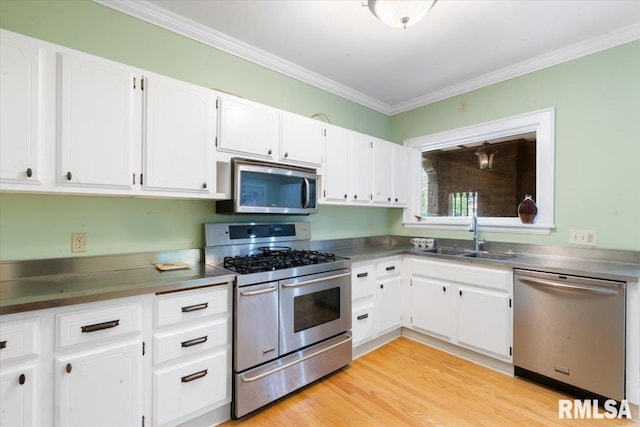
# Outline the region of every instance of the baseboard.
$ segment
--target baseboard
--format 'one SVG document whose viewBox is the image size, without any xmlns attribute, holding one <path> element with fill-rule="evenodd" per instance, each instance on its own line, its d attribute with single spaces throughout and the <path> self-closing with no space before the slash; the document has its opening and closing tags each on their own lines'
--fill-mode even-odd
<svg viewBox="0 0 640 427">
<path fill-rule="evenodd" d="M 426 345 L 430 346 L 472 362 L 510 376 L 514 376 L 514 364 L 502 361 L 447 342 L 441 340 L 421 333 L 414 330 L 403 327 L 401 331 L 402 336 L 420 343 Z"/>
<path fill-rule="evenodd" d="M 353 358 L 354 360 L 388 343 L 401 336 L 401 330 L 402 329 L 398 328 L 364 343 L 357 346 L 353 348 Z"/>
</svg>

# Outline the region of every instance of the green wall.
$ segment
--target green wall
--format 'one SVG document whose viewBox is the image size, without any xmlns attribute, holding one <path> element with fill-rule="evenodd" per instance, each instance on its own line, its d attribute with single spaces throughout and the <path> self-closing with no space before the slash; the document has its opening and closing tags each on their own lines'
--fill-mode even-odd
<svg viewBox="0 0 640 427">
<path fill-rule="evenodd" d="M 598 230 L 598 247 L 640 250 L 640 104 L 640 42 L 631 43 L 391 117 L 382 114 L 293 79 L 86 0 L 0 0 L 0 27 L 23 34 L 201 85 L 231 92 L 252 100 L 306 116 L 319 112 L 327 114 L 334 124 L 394 141 L 549 107 L 556 106 L 556 230 L 547 236 L 490 233 L 482 236 L 489 240 L 568 245 L 568 229 L 573 228 Z M 79 255 L 92 255 L 192 248 L 202 247 L 202 223 L 276 219 L 269 217 L 235 217 L 216 215 L 212 201 L 1 193 L 0 198 L 0 260 L 9 260 L 71 256 L 71 232 L 87 232 L 88 252 Z M 302 218 L 311 222 L 314 239 L 354 237 L 392 233 L 396 234 L 470 238 L 469 233 L 403 229 L 400 209 L 321 206 L 318 214 Z M 467 102 L 467 112 L 460 112 L 461 101 Z"/>
<path fill-rule="evenodd" d="M 597 231 L 597 248 L 640 250 L 640 111 L 640 41 L 636 41 L 432 104 L 393 116 L 391 126 L 391 139 L 400 141 L 404 139 L 488 121 L 551 107 L 556 107 L 555 126 L 556 161 L 555 170 L 555 230 L 548 236 L 492 233 L 480 234 L 488 240 L 561 245 L 568 245 L 569 229 L 591 229 Z M 404 229 L 401 224 L 401 212 L 390 212 L 392 226 L 390 232 L 396 234 L 442 237 L 470 238 L 470 233 Z M 464 113 L 461 108 L 463 101 L 467 107 Z"/>
<path fill-rule="evenodd" d="M 365 133 L 389 139 L 390 117 L 353 102 L 173 33 L 143 22 L 87 0 L 36 1 L 26 0 L 13 1 L 0 0 L 0 27 L 15 32 L 138 67 L 193 83 L 234 93 L 252 100 L 306 116 L 319 112 L 326 113 L 334 124 Z M 75 256 L 70 252 L 71 232 L 87 232 L 88 251 L 79 256 L 193 248 L 203 247 L 202 224 L 206 222 L 263 221 L 282 219 L 270 217 L 239 217 L 216 215 L 213 201 L 22 194 L 0 194 L 0 260 L 10 260 Z M 376 208 L 372 209 L 322 206 L 316 215 L 288 219 L 311 221 L 314 240 L 384 234 L 388 232 L 388 209 Z"/>
</svg>

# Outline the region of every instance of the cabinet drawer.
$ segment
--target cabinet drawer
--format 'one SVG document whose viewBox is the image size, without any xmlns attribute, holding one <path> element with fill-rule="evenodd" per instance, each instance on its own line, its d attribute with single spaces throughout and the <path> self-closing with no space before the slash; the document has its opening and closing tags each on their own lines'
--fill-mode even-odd
<svg viewBox="0 0 640 427">
<path fill-rule="evenodd" d="M 26 356 L 39 354 L 39 341 L 40 323 L 38 318 L 34 318 L 10 322 L 0 324 L 0 361 L 5 362 L 22 357 Z"/>
<path fill-rule="evenodd" d="M 186 364 L 155 371 L 153 380 L 154 394 L 153 412 L 154 416 L 154 425 L 164 425 L 213 404 L 223 404 L 230 401 L 230 375 L 228 371 L 229 357 L 228 351 L 224 350 Z"/>
<path fill-rule="evenodd" d="M 59 348 L 76 344 L 98 341 L 111 337 L 123 335 L 141 330 L 142 307 L 137 304 L 127 304 L 125 305 L 116 305 L 60 314 L 56 315 L 56 335 Z"/>
<path fill-rule="evenodd" d="M 367 340 L 373 336 L 374 332 L 374 308 L 372 304 L 355 308 L 352 311 L 352 329 L 353 345 L 354 347 Z"/>
<path fill-rule="evenodd" d="M 374 278 L 375 270 L 373 264 L 366 264 L 361 266 L 357 265 L 352 266 L 352 300 L 356 300 L 360 298 L 373 295 L 375 288 L 375 276 Z"/>
<path fill-rule="evenodd" d="M 227 312 L 229 309 L 229 285 L 222 285 L 203 290 L 187 291 L 157 297 L 155 314 L 156 318 L 156 326 L 163 326 L 177 323 L 186 320 L 197 319 L 208 316 Z"/>
<path fill-rule="evenodd" d="M 154 357 L 155 363 L 158 363 L 195 353 L 214 348 L 221 345 L 225 345 L 230 341 L 229 336 L 229 323 L 227 319 L 222 319 L 192 328 L 169 332 L 159 333 L 154 334 Z"/>
<path fill-rule="evenodd" d="M 398 257 L 388 259 L 384 259 L 378 262 L 376 268 L 376 276 L 378 279 L 392 276 L 401 274 L 402 258 Z"/>
</svg>

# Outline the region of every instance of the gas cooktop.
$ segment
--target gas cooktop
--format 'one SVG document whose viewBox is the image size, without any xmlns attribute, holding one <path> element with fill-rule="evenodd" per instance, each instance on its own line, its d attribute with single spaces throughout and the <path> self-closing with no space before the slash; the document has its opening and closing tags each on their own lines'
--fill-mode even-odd
<svg viewBox="0 0 640 427">
<path fill-rule="evenodd" d="M 336 262 L 336 257 L 334 254 L 311 250 L 302 250 L 292 249 L 288 247 L 274 246 L 270 247 L 261 247 L 256 249 L 260 252 L 254 254 L 237 256 L 228 256 L 224 258 L 223 267 L 239 274 L 248 274 L 260 272 L 272 271 L 317 264 Z"/>
</svg>

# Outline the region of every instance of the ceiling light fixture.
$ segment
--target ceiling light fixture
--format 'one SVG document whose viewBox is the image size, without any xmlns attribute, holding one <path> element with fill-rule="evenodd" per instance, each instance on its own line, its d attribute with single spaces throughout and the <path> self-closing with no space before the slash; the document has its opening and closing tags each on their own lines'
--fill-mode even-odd
<svg viewBox="0 0 640 427">
<path fill-rule="evenodd" d="M 483 146 L 475 152 L 475 155 L 478 156 L 479 166 L 480 170 L 493 170 L 493 164 L 494 156 L 497 152 L 495 149 L 491 148 L 489 144 L 486 141 Z"/>
<path fill-rule="evenodd" d="M 371 12 L 384 23 L 395 28 L 406 28 L 415 24 L 425 17 L 438 0 L 368 0 L 367 5 Z"/>
</svg>

